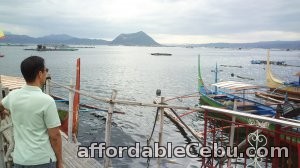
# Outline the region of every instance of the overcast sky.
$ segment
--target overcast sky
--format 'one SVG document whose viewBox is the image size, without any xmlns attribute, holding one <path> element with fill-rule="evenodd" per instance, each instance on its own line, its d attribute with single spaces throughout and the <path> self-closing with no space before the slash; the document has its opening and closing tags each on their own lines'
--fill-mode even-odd
<svg viewBox="0 0 300 168">
<path fill-rule="evenodd" d="M 121 33 L 131 33 L 143 31 L 152 37 L 158 42 L 163 44 L 172 43 L 200 43 L 223 42 L 249 42 L 279 40 L 300 40 L 300 0 L 0 0 L 0 30 L 8 31 L 15 34 L 24 34 L 37 37 L 53 34 L 66 34 L 77 37 L 88 38 L 95 38 L 111 40 Z"/>
</svg>

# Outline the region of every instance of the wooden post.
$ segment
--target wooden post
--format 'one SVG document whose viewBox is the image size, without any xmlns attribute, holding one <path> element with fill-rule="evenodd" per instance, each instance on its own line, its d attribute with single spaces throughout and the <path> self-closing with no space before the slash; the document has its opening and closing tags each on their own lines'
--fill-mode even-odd
<svg viewBox="0 0 300 168">
<path fill-rule="evenodd" d="M 73 105 L 74 93 L 71 89 L 69 92 L 69 105 L 68 120 L 68 141 L 70 142 L 74 141 L 72 139 L 73 135 L 72 137 L 73 123 Z M 70 82 L 70 88 L 73 89 L 74 87 L 73 83 L 72 85 L 72 79 Z"/>
<path fill-rule="evenodd" d="M 160 108 L 160 123 L 159 136 L 159 140 L 158 145 L 159 147 L 162 146 L 163 131 L 164 121 L 164 108 Z M 166 98 L 162 97 L 161 98 L 160 104 L 163 104 L 164 103 L 164 99 Z M 157 164 L 158 162 L 158 167 L 160 167 L 160 157 L 158 157 Z"/>
<path fill-rule="evenodd" d="M 114 105 L 113 101 L 112 103 L 111 101 L 109 107 L 106 120 L 105 137 L 106 148 L 110 146 L 111 142 L 111 129 L 112 121 L 112 117 Z M 104 167 L 107 168 L 112 166 L 111 163 L 112 165 L 110 158 L 108 158 L 105 154 L 104 157 Z M 113 91 L 112 93 L 111 100 L 115 100 L 117 93 L 117 91 L 115 90 L 111 90 Z"/>
<path fill-rule="evenodd" d="M 5 167 L 4 156 L 5 156 L 4 149 L 3 136 L 1 131 L 0 134 L 0 167 L 1 167 L 5 168 L 6 166 Z M 1 78 L 0 80 L 0 90 L 1 92 L 0 97 L 0 101 L 1 101 L 3 97 L 2 91 L 2 87 Z M 1 118 L 0 120 L 1 122 Z"/>
<path fill-rule="evenodd" d="M 236 116 L 232 116 L 232 121 L 230 133 L 230 138 L 229 145 L 232 150 L 233 148 L 233 144 L 235 132 L 235 124 Z M 233 110 L 236 111 L 237 107 L 237 103 L 235 98 L 234 101 L 234 105 Z M 231 158 L 228 158 L 228 160 L 227 167 L 231 167 Z"/>
<path fill-rule="evenodd" d="M 47 74 L 45 88 L 45 93 L 49 95 L 50 95 L 50 78 L 51 80 L 50 74 Z"/>
<path fill-rule="evenodd" d="M 7 94 L 8 96 L 9 90 L 9 89 L 10 88 L 6 87 L 1 89 L 5 90 L 4 91 L 4 98 Z"/>
</svg>

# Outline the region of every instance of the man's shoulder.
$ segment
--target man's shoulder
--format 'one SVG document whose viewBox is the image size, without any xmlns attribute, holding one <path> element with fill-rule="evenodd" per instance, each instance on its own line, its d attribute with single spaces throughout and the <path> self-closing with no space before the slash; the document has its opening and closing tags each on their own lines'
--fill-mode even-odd
<svg viewBox="0 0 300 168">
<path fill-rule="evenodd" d="M 20 89 L 15 89 L 8 92 L 10 93 L 6 96 L 12 96 L 17 94 L 22 90 Z"/>
<path fill-rule="evenodd" d="M 52 97 L 49 95 L 42 92 L 41 94 L 41 98 L 42 97 L 46 100 L 50 101 L 54 101 L 53 97 Z"/>
</svg>

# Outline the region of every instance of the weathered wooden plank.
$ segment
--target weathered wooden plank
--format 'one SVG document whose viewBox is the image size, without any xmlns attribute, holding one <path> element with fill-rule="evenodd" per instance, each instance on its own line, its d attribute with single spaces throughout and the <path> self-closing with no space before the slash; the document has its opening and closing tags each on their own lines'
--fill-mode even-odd
<svg viewBox="0 0 300 168">
<path fill-rule="evenodd" d="M 78 145 L 79 147 L 80 143 L 69 143 L 67 140 L 67 136 L 62 132 L 61 131 L 62 137 L 63 157 L 63 161 L 64 167 L 69 168 L 80 168 L 84 167 L 87 168 L 101 168 L 103 167 L 96 159 L 92 158 L 79 158 L 77 157 Z"/>
<path fill-rule="evenodd" d="M 25 81 L 24 79 L 20 77 L 16 77 L 1 75 L 0 77 L 2 85 L 4 86 L 2 87 L 6 87 L 10 89 L 8 90 L 12 90 L 20 88 L 27 83 Z"/>
</svg>

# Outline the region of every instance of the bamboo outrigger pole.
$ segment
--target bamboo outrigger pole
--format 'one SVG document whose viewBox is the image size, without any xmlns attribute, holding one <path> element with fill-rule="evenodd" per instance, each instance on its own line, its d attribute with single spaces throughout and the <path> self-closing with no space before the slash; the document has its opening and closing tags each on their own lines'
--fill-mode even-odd
<svg viewBox="0 0 300 168">
<path fill-rule="evenodd" d="M 111 142 L 111 132 L 112 120 L 112 116 L 113 112 L 114 104 L 113 102 L 110 102 L 108 111 L 106 121 L 105 134 L 105 138 L 106 148 L 110 146 Z M 112 166 L 111 159 L 105 155 L 104 158 L 104 167 L 107 168 Z M 115 100 L 117 95 L 117 91 L 115 90 L 113 90 L 111 98 L 111 100 Z"/>
</svg>

